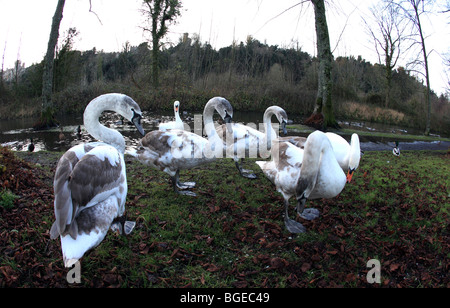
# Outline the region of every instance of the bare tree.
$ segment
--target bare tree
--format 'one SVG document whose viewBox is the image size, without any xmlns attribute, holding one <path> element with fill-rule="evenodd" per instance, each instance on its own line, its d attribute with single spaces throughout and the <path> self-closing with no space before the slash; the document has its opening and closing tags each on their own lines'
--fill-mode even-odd
<svg viewBox="0 0 450 308">
<path fill-rule="evenodd" d="M 333 58 L 330 43 L 326 13 L 325 0 L 302 0 L 288 8 L 266 22 L 258 31 L 270 22 L 290 10 L 298 6 L 308 2 L 312 3 L 314 8 L 318 58 L 319 62 L 318 87 L 317 95 L 314 110 L 312 114 L 305 122 L 306 124 L 316 126 L 325 129 L 328 127 L 338 127 L 334 114 L 332 96 L 332 84 L 331 74 Z"/>
<path fill-rule="evenodd" d="M 407 37 L 405 34 L 405 26 L 402 20 L 398 7 L 394 6 L 385 6 L 381 5 L 372 7 L 370 10 L 375 21 L 376 26 L 373 27 L 364 19 L 367 28 L 373 40 L 380 64 L 384 64 L 385 71 L 386 89 L 385 107 L 388 108 L 390 105 L 392 82 L 392 73 L 402 52 L 402 44 Z"/>
<path fill-rule="evenodd" d="M 63 17 L 63 13 L 65 2 L 65 0 L 58 0 L 57 6 L 52 21 L 51 29 L 46 54 L 44 60 L 44 67 L 42 81 L 43 81 L 42 88 L 42 100 L 41 117 L 40 122 L 35 125 L 35 128 L 46 128 L 56 126 L 56 122 L 54 118 L 55 111 L 52 99 L 53 85 L 53 80 L 55 52 L 59 36 L 59 30 L 61 21 Z M 96 15 L 100 23 L 101 22 L 97 14 L 92 9 L 92 2 L 89 0 L 90 6 L 89 12 Z"/>
<path fill-rule="evenodd" d="M 151 27 L 142 27 L 143 30 L 151 33 L 152 39 L 152 83 L 156 89 L 159 85 L 159 56 L 161 39 L 168 33 L 168 23 L 172 22 L 180 15 L 181 1 L 177 0 L 144 0 L 144 8 L 142 11 L 144 15 L 148 17 L 148 23 Z"/>
<path fill-rule="evenodd" d="M 328 127 L 336 127 L 338 126 L 334 116 L 332 100 L 332 85 L 331 74 L 333 57 L 331 49 L 327 22 L 325 4 L 324 0 L 310 0 L 314 7 L 317 43 L 317 47 L 319 63 L 318 91 L 314 110 L 312 116 L 305 123 L 314 123 L 319 115 L 319 118 L 323 116 L 323 121 L 322 126 L 325 130 Z"/>
<path fill-rule="evenodd" d="M 448 96 L 450 97 L 450 52 L 447 52 L 444 56 L 444 64 L 446 68 L 445 71 L 445 73 L 447 77 L 447 84 L 446 91 Z M 450 0 L 447 0 L 445 7 L 445 8 L 440 12 L 445 14 L 450 13 Z M 447 23 L 450 24 L 450 22 Z"/>
<path fill-rule="evenodd" d="M 6 51 L 7 43 L 7 41 L 5 41 L 5 42 L 2 58 L 2 64 L 0 76 L 0 89 L 3 88 L 4 84 L 3 85 L 4 68 L 4 63 Z"/>
<path fill-rule="evenodd" d="M 52 20 L 51 30 L 46 55 L 44 59 L 43 84 L 42 89 L 42 99 L 41 120 L 38 125 L 40 128 L 51 127 L 56 125 L 54 118 L 54 109 L 52 101 L 53 81 L 53 68 L 54 64 L 55 50 L 57 43 L 59 35 L 59 31 L 60 23 L 63 17 L 63 11 L 65 3 L 65 0 L 58 0 L 57 6 Z"/>
<path fill-rule="evenodd" d="M 416 72 L 424 76 L 426 83 L 425 103 L 426 105 L 427 111 L 425 135 L 430 135 L 431 109 L 431 104 L 430 95 L 431 91 L 429 73 L 429 67 L 428 63 L 429 53 L 427 53 L 426 45 L 422 22 L 422 16 L 430 12 L 429 7 L 433 6 L 435 0 L 402 0 L 398 1 L 390 0 L 385 0 L 389 5 L 397 8 L 402 12 L 402 16 L 411 24 L 412 33 L 415 37 L 412 45 L 419 45 L 422 56 L 422 60 L 416 60 L 411 63 L 414 64 L 419 64 L 424 70 L 416 70 Z"/>
</svg>

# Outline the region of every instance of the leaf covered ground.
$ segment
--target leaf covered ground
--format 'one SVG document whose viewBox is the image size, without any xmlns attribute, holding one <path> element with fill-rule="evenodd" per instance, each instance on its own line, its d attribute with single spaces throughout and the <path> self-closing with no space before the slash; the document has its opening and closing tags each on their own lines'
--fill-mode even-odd
<svg viewBox="0 0 450 308">
<path fill-rule="evenodd" d="M 204 167 L 182 172 L 181 181 L 197 181 L 196 197 L 178 196 L 173 193 L 166 174 L 146 167 L 131 158 L 126 158 L 129 188 L 126 214 L 128 219 L 137 221 L 136 229 L 128 238 L 110 232 L 98 247 L 83 257 L 81 264 L 81 284 L 69 284 L 66 279 L 68 270 L 63 267 L 59 241 L 49 240 L 49 230 L 53 221 L 53 194 L 52 183 L 55 167 L 61 153 L 40 152 L 34 153 L 13 153 L 1 147 L 0 155 L 0 287 L 9 287 L 277 287 L 450 287 L 450 229 L 449 225 L 450 159 L 448 152 L 402 152 L 402 157 L 394 157 L 391 152 L 366 152 L 352 181 L 337 198 L 326 200 L 309 200 L 306 205 L 320 210 L 320 218 L 310 222 L 299 220 L 309 229 L 305 234 L 292 235 L 284 229 L 282 198 L 251 159 L 244 164 L 258 173 L 258 180 L 248 180 L 240 177 L 231 159 L 220 160 Z M 366 277 L 369 270 L 366 263 L 371 259 L 379 259 L 381 267 L 381 284 L 368 284 Z"/>
</svg>

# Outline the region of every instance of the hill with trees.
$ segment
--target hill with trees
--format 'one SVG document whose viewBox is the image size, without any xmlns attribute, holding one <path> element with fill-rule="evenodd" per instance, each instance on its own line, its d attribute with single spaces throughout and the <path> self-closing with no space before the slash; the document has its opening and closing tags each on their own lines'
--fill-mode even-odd
<svg viewBox="0 0 450 308">
<path fill-rule="evenodd" d="M 201 42 L 198 36 L 183 35 L 177 44 L 161 50 L 159 57 L 160 84 L 156 89 L 152 82 L 152 55 L 150 46 L 146 43 L 136 46 L 125 43 L 121 52 L 111 53 L 96 50 L 80 51 L 73 49 L 73 40 L 77 33 L 76 29 L 70 29 L 56 55 L 54 66 L 54 100 L 59 113 L 81 113 L 88 102 L 95 97 L 106 92 L 123 92 L 134 98 L 144 110 L 157 111 L 163 109 L 171 110 L 174 100 L 180 100 L 184 110 L 201 111 L 206 101 L 213 96 L 220 95 L 229 99 L 236 111 L 264 111 L 269 105 L 280 105 L 290 114 L 308 116 L 313 112 L 318 86 L 318 59 L 303 51 L 294 44 L 288 47 L 270 46 L 249 36 L 246 42 L 241 42 L 216 50 L 208 43 Z M 426 92 L 423 82 L 400 66 L 393 71 L 389 102 L 386 107 L 386 87 L 384 66 L 367 62 L 362 57 L 351 57 L 334 58 L 332 63 L 333 97 L 336 119 L 368 121 L 395 124 L 422 129 L 426 126 L 424 97 Z M 18 62 L 14 69 L 4 72 L 0 88 L 0 112 L 2 119 L 39 115 L 41 103 L 43 62 L 26 68 Z M 450 135 L 450 106 L 449 97 L 444 95 L 439 96 L 431 92 L 432 108 L 431 131 Z"/>
</svg>

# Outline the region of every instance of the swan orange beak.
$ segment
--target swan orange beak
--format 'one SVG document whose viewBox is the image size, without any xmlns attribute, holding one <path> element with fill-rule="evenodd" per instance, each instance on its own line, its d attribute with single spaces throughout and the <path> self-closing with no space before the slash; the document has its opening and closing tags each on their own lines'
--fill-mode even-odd
<svg viewBox="0 0 450 308">
<path fill-rule="evenodd" d="M 353 170 L 349 170 L 347 174 L 347 178 L 346 176 L 347 180 L 347 183 L 350 183 L 353 175 Z"/>
</svg>

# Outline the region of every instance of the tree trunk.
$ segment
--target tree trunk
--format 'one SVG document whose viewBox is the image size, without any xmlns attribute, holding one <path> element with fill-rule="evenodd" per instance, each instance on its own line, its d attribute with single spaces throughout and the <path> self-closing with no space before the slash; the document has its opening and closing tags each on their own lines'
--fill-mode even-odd
<svg viewBox="0 0 450 308">
<path fill-rule="evenodd" d="M 325 5 L 324 0 L 311 0 L 314 6 L 315 20 L 319 66 L 318 89 L 315 107 L 313 114 L 306 122 L 315 126 L 322 126 L 323 130 L 329 127 L 338 127 L 334 114 L 332 102 L 332 82 L 331 78 L 332 62 L 332 55 L 330 45 L 329 35 L 326 17 Z M 317 123 L 322 119 L 324 123 Z"/>
<path fill-rule="evenodd" d="M 153 37 L 152 46 L 152 83 L 154 88 L 157 89 L 159 86 L 159 38 L 158 40 L 156 36 Z"/>
<path fill-rule="evenodd" d="M 53 17 L 50 35 L 48 43 L 47 53 L 44 59 L 43 84 L 42 93 L 42 100 L 41 119 L 39 124 L 40 128 L 43 128 L 55 126 L 54 113 L 54 108 L 52 100 L 53 84 L 53 66 L 54 62 L 55 50 L 59 35 L 59 29 L 60 23 L 63 17 L 63 12 L 65 0 L 58 0 L 58 1 L 55 13 Z"/>
<path fill-rule="evenodd" d="M 390 62 L 386 61 L 386 93 L 385 104 L 385 108 L 389 108 L 390 104 L 391 97 L 392 79 L 392 73 L 393 67 L 390 66 Z"/>
<path fill-rule="evenodd" d="M 415 11 L 417 24 L 421 40 L 422 49 L 424 61 L 425 72 L 427 91 L 426 89 L 425 98 L 427 107 L 427 111 L 426 126 L 424 134 L 428 136 L 430 134 L 431 116 L 431 111 L 430 90 L 431 92 L 429 74 L 428 60 L 428 56 L 426 51 L 425 40 L 423 33 L 418 10 L 418 5 L 414 5 L 414 9 Z"/>
</svg>

